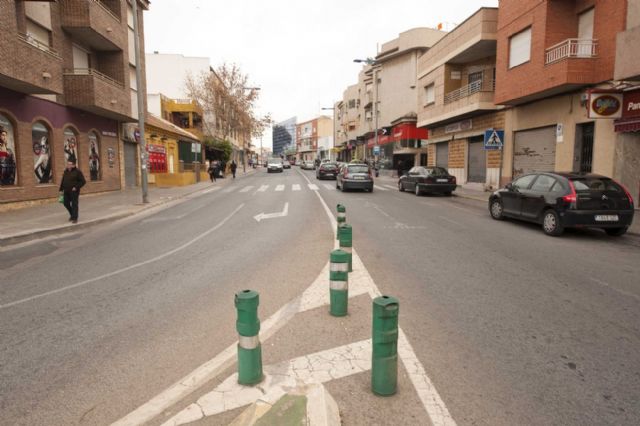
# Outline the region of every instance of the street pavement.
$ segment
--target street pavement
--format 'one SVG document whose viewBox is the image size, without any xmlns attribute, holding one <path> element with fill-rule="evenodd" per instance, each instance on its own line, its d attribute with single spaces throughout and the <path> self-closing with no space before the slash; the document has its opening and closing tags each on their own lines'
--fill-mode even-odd
<svg viewBox="0 0 640 426">
<path fill-rule="evenodd" d="M 634 233 L 616 239 L 594 230 L 571 231 L 561 238 L 546 237 L 537 225 L 490 219 L 482 193 L 459 191 L 458 197 L 418 196 L 397 191 L 394 178 L 379 178 L 373 193 L 335 191 L 335 181 L 316 181 L 313 174 L 295 168 L 282 174 L 267 174 L 261 169 L 236 179 L 177 189 L 172 193 L 151 192 L 152 206 L 139 206 L 134 192 L 127 209 L 109 211 L 101 196 L 82 197 L 80 222 L 95 224 L 71 229 L 66 223 L 29 241 L 28 230 L 9 226 L 4 232 L 0 253 L 0 341 L 0 424 L 109 424 L 128 417 L 153 424 L 179 424 L 180 416 L 196 413 L 195 424 L 227 424 L 243 411 L 243 404 L 254 398 L 272 398 L 293 382 L 321 381 L 337 401 L 344 424 L 640 424 L 640 313 L 640 239 Z M 382 398 L 371 395 L 368 366 L 372 297 L 380 293 L 399 297 L 401 334 L 398 395 Z M 235 327 L 234 293 L 247 287 L 259 291 L 264 363 L 268 378 L 257 388 L 238 388 L 234 381 Z M 347 206 L 347 221 L 353 226 L 355 263 L 350 279 L 350 315 L 340 319 L 327 315 L 328 255 L 335 245 L 333 214 L 338 201 Z M 0 215 L 29 214 L 34 222 L 38 215 L 24 210 Z M 283 380 L 279 385 L 267 379 L 275 373 Z M 229 409 L 220 409 L 221 390 Z M 146 416 L 137 416 L 148 407 L 155 406 Z M 36 207 L 64 210 L 60 205 Z"/>
</svg>

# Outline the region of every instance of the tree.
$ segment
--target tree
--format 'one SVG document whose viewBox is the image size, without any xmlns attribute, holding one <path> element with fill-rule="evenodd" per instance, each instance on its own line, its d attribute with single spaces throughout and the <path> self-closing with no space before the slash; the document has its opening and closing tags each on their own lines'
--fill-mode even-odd
<svg viewBox="0 0 640 426">
<path fill-rule="evenodd" d="M 222 140 L 206 139 L 205 144 L 209 145 L 222 151 L 223 153 L 223 159 L 226 163 L 230 160 L 233 150 L 232 144 L 226 140 Z"/>
</svg>

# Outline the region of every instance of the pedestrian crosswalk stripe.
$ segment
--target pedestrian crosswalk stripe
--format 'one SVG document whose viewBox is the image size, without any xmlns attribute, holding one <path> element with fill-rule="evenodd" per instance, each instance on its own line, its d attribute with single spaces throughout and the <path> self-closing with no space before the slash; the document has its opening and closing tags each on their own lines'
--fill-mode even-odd
<svg viewBox="0 0 640 426">
<path fill-rule="evenodd" d="M 298 184 L 293 184 L 292 187 L 292 191 L 300 191 L 301 189 L 300 185 Z"/>
<path fill-rule="evenodd" d="M 269 185 L 263 185 L 256 191 L 259 192 L 265 192 L 269 187 Z"/>
<path fill-rule="evenodd" d="M 250 191 L 250 190 L 254 187 L 250 185 L 245 187 L 241 190 L 238 192 L 242 192 L 242 193 Z"/>
<path fill-rule="evenodd" d="M 285 187 L 285 185 L 277 185 L 275 189 L 275 191 L 279 192 L 284 191 Z"/>
<path fill-rule="evenodd" d="M 226 188 L 223 192 L 225 193 L 229 193 L 232 192 L 237 188 L 233 187 L 228 187 L 230 188 Z"/>
<path fill-rule="evenodd" d="M 308 184 L 309 189 L 312 190 L 317 191 L 319 189 L 317 185 L 313 184 Z"/>
<path fill-rule="evenodd" d="M 398 189 L 394 186 L 390 185 L 382 185 L 385 187 L 391 189 Z"/>
<path fill-rule="evenodd" d="M 326 183 L 322 185 L 328 190 L 336 189 L 335 188 L 335 186 L 330 184 L 326 184 Z"/>
<path fill-rule="evenodd" d="M 379 190 L 385 191 L 389 190 L 388 189 L 381 186 L 375 185 L 374 186 L 375 188 Z"/>
</svg>

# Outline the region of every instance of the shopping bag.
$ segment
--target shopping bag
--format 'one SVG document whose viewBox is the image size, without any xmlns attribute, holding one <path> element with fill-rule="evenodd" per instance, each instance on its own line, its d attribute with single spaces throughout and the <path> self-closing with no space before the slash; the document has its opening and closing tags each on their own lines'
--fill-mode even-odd
<svg viewBox="0 0 640 426">
<path fill-rule="evenodd" d="M 62 192 L 60 195 L 59 193 L 58 202 L 60 203 L 64 203 L 64 195 Z"/>
</svg>

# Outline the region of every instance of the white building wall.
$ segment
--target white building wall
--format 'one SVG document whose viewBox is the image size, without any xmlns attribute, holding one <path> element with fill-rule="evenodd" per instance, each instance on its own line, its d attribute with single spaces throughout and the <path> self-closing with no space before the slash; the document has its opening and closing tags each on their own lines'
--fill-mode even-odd
<svg viewBox="0 0 640 426">
<path fill-rule="evenodd" d="M 209 58 L 203 57 L 189 57 L 179 54 L 161 54 L 153 53 L 144 55 L 146 59 L 147 81 L 147 93 L 160 93 L 172 99 L 182 99 L 187 97 L 185 82 L 187 75 L 190 74 L 197 78 L 202 72 L 208 72 L 210 69 L 210 62 Z"/>
</svg>

